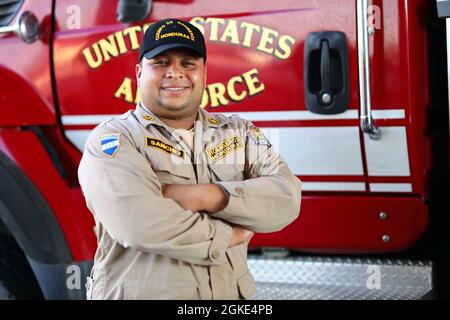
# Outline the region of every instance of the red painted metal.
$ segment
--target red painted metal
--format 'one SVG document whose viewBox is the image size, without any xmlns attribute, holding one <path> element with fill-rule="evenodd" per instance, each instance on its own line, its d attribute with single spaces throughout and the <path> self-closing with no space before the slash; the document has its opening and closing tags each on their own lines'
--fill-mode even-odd
<svg viewBox="0 0 450 320">
<path fill-rule="evenodd" d="M 305 111 L 303 85 L 303 58 L 304 40 L 309 32 L 331 30 L 345 32 L 349 45 L 350 73 L 350 110 L 359 110 L 358 74 L 355 0 L 322 1 L 310 0 L 283 0 L 276 3 L 268 0 L 254 1 L 229 0 L 213 6 L 209 0 L 188 1 L 184 0 L 154 1 L 151 16 L 142 24 L 117 23 L 115 0 L 57 0 L 55 6 L 55 29 L 52 58 L 50 52 L 51 0 L 28 0 L 21 10 L 29 10 L 37 15 L 44 29 L 43 39 L 27 46 L 14 35 L 0 37 L 1 110 L 0 127 L 9 129 L 1 131 L 0 149 L 11 157 L 32 180 L 52 207 L 65 233 L 76 260 L 91 259 L 96 248 L 92 230 L 93 223 L 76 182 L 76 168 L 81 154 L 62 137 L 63 130 L 93 129 L 93 124 L 67 125 L 60 129 L 56 114 L 64 116 L 79 115 L 119 114 L 134 107 L 135 92 L 134 67 L 137 61 L 137 48 L 132 44 L 141 39 L 142 33 L 136 32 L 124 37 L 124 53 L 91 69 L 83 55 L 84 48 L 91 50 L 94 43 L 124 30 L 167 17 L 184 18 L 221 18 L 238 23 L 246 22 L 277 31 L 279 36 L 288 35 L 295 39 L 290 57 L 284 60 L 257 50 L 261 33 L 255 33 L 248 47 L 213 40 L 211 24 L 204 24 L 208 51 L 208 83 L 226 83 L 232 78 L 256 68 L 259 82 L 264 84 L 264 91 L 238 102 L 230 101 L 226 106 L 212 107 L 208 105 L 207 110 L 215 112 Z M 279 233 L 254 236 L 252 246 L 282 246 L 318 252 L 381 252 L 402 250 L 411 246 L 420 238 L 427 226 L 427 176 L 429 169 L 429 142 L 426 135 L 427 81 L 427 39 L 423 18 L 427 8 L 426 0 L 374 0 L 373 4 L 381 9 L 381 26 L 370 39 L 373 110 L 401 109 L 405 111 L 406 119 L 383 119 L 376 122 L 381 127 L 406 126 L 411 176 L 404 177 L 368 177 L 365 150 L 361 149 L 365 173 L 359 176 L 299 176 L 305 182 L 346 182 L 379 183 L 411 183 L 414 192 L 400 195 L 389 193 L 375 195 L 368 190 L 359 192 L 303 192 L 301 215 L 297 221 Z M 58 151 L 69 174 L 67 181 L 60 178 L 33 134 L 13 128 L 29 125 L 45 126 L 45 133 Z M 311 120 L 254 122 L 261 127 L 358 126 L 358 119 L 340 120 Z M 129 78 L 131 101 L 113 96 L 125 78 Z M 54 64 L 58 101 L 53 100 L 50 65 Z M 71 16 L 80 12 L 80 28 L 73 29 Z M 248 89 L 243 82 L 235 85 L 237 94 Z M 377 217 L 381 211 L 388 212 L 389 218 L 383 221 Z M 380 241 L 383 234 L 389 234 L 391 240 L 388 244 Z M 218 25 L 219 39 L 226 27 Z M 238 35 L 241 44 L 244 36 L 242 29 Z M 362 133 L 359 140 L 364 148 Z M 277 42 L 267 46 L 276 48 Z"/>
<path fill-rule="evenodd" d="M 218 6 L 211 6 L 210 2 L 202 0 L 187 5 L 185 1 L 155 2 L 152 13 L 147 22 L 172 16 L 189 20 L 194 17 L 223 17 L 241 22 L 246 22 L 276 30 L 280 35 L 289 35 L 296 39 L 290 58 L 283 60 L 257 50 L 259 35 L 253 35 L 250 48 L 232 44 L 209 41 L 211 29 L 205 24 L 208 54 L 208 83 L 225 82 L 254 68 L 258 69 L 258 77 L 265 85 L 265 91 L 238 103 L 231 101 L 227 106 L 207 109 L 216 112 L 262 111 L 279 110 L 305 110 L 303 88 L 303 58 L 304 40 L 309 32 L 321 30 L 338 30 L 346 33 L 350 46 L 350 63 L 353 67 L 350 71 L 351 103 L 352 109 L 356 110 L 358 105 L 357 58 L 354 1 L 348 0 L 318 2 L 309 0 L 303 1 L 283 1 L 277 4 L 277 9 L 268 10 L 274 6 L 272 1 L 259 1 L 257 6 L 253 2 L 229 1 Z M 57 2 L 56 15 L 59 28 L 55 36 L 55 61 L 56 77 L 60 93 L 60 105 L 62 115 L 80 114 L 116 114 L 134 108 L 134 104 L 113 97 L 125 77 L 130 78 L 134 87 L 135 83 L 134 66 L 137 62 L 137 50 L 132 50 L 132 44 L 129 38 L 125 38 L 127 52 L 106 62 L 96 69 L 90 69 L 81 51 L 101 39 L 134 25 L 120 24 L 115 21 L 115 11 L 108 9 L 101 9 L 94 18 L 91 14 L 99 7 L 109 7 L 104 0 L 86 2 L 78 1 L 82 15 L 81 30 L 68 30 L 64 23 L 67 18 L 66 9 L 75 1 L 63 0 Z M 326 19 L 330 12 L 341 19 Z M 245 88 L 242 83 L 236 86 L 237 93 Z M 224 31 L 224 27 L 220 26 L 217 33 L 219 37 Z M 242 43 L 245 34 L 241 31 L 239 35 Z M 67 69 L 67 61 L 70 61 L 71 69 Z M 140 40 L 142 35 L 139 31 L 136 36 Z M 299 25 L 299 21 L 305 22 L 299 27 L 291 27 Z"/>
<path fill-rule="evenodd" d="M 85 202 L 79 187 L 72 187 L 68 185 L 67 181 L 63 180 L 37 137 L 32 131 L 23 131 L 18 129 L 0 130 L 0 149 L 11 158 L 27 176 L 36 187 L 47 202 L 58 220 L 75 261 L 90 259 L 95 251 L 96 239 L 92 228 L 93 220 L 92 216 L 86 207 Z"/>
<path fill-rule="evenodd" d="M 403 198 L 392 196 L 360 197 L 356 195 L 340 195 L 329 193 L 323 194 L 315 196 L 303 196 L 300 217 L 281 232 L 269 234 L 256 234 L 251 240 L 252 247 L 271 246 L 274 242 L 283 247 L 298 249 L 298 243 L 302 243 L 301 250 L 306 251 L 328 253 L 366 253 L 399 251 L 407 249 L 420 239 L 428 222 L 427 210 L 421 198 Z M 385 212 L 389 215 L 385 221 L 379 218 L 380 212 Z M 390 241 L 385 243 L 382 239 L 383 235 L 389 235 Z"/>
<path fill-rule="evenodd" d="M 0 86 L 2 90 L 0 93 L 0 114 L 2 115 L 0 119 L 0 126 L 24 126 L 38 124 L 55 124 L 55 117 L 52 106 L 46 100 L 38 89 L 27 79 L 21 76 L 7 67 L 0 65 Z"/>
<path fill-rule="evenodd" d="M 79 152 L 65 140 L 59 127 L 56 115 L 56 108 L 53 97 L 50 49 L 52 1 L 48 0 L 34 0 L 25 2 L 16 16 L 15 21 L 23 11 L 30 11 L 38 18 L 42 34 L 41 39 L 31 44 L 26 44 L 15 35 L 11 34 L 0 36 L 0 150 L 7 155 L 19 167 L 38 189 L 53 211 L 60 224 L 73 257 L 75 261 L 92 259 L 96 246 L 96 240 L 92 229 L 93 223 L 92 216 L 86 207 L 81 191 L 76 179 L 76 169 L 81 156 Z M 30 131 L 22 131 L 23 126 L 40 126 L 57 150 L 68 175 L 68 179 L 62 179 L 59 175 L 37 137 Z"/>
<path fill-rule="evenodd" d="M 0 109 L 0 126 L 18 126 L 40 124 L 55 124 L 56 120 L 54 108 L 51 81 L 49 40 L 51 35 L 50 29 L 51 25 L 51 0 L 38 0 L 34 1 L 25 1 L 14 21 L 16 21 L 22 12 L 30 11 L 38 18 L 42 32 L 41 39 L 28 45 L 15 35 L 11 34 L 0 36 Z"/>
<path fill-rule="evenodd" d="M 374 0 L 373 4 L 380 7 L 382 14 L 382 28 L 376 31 L 372 40 L 371 73 L 372 77 L 373 109 L 404 109 L 406 114 L 406 124 L 411 175 L 413 182 L 413 192 L 427 196 L 428 192 L 426 185 L 428 173 L 430 169 L 430 162 L 429 158 L 430 148 L 426 130 L 426 125 L 428 101 L 428 83 L 426 19 L 428 12 L 428 1 L 414 0 L 400 0 L 396 1 L 382 0 Z"/>
</svg>

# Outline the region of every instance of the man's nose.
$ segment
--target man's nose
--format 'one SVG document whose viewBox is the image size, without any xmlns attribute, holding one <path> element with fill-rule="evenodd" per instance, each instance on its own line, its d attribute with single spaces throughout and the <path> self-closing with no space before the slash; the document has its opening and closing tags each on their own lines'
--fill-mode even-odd
<svg viewBox="0 0 450 320">
<path fill-rule="evenodd" d="M 184 77 L 184 72 L 181 65 L 180 64 L 176 62 L 172 62 L 169 66 L 166 73 L 166 77 L 171 78 L 177 78 Z"/>
</svg>

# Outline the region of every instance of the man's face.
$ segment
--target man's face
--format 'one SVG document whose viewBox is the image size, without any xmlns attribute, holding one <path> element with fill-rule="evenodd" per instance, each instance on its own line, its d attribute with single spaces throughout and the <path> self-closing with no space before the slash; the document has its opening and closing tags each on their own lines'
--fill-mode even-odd
<svg viewBox="0 0 450 320">
<path fill-rule="evenodd" d="M 157 115 L 161 117 L 177 120 L 186 118 L 196 112 L 200 104 L 206 83 L 206 68 L 203 57 L 196 55 L 190 51 L 185 49 L 174 49 L 165 51 L 159 55 L 149 60 L 142 58 L 142 64 L 136 66 L 136 72 L 137 82 L 140 89 L 141 100 L 145 106 Z"/>
</svg>

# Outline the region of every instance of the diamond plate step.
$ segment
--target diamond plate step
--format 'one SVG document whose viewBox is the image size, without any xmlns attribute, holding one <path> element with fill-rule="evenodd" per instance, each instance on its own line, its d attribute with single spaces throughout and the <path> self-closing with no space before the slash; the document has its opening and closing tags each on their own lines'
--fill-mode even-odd
<svg viewBox="0 0 450 320">
<path fill-rule="evenodd" d="M 378 300 L 382 299 L 397 300 L 414 300 L 419 299 L 431 291 L 432 287 L 431 278 L 431 269 L 432 265 L 430 261 L 393 260 L 325 257 L 291 257 L 279 259 L 256 255 L 249 255 L 248 260 L 250 270 L 254 276 L 257 283 L 257 292 L 253 299 L 257 300 L 276 299 L 298 300 Z"/>
</svg>

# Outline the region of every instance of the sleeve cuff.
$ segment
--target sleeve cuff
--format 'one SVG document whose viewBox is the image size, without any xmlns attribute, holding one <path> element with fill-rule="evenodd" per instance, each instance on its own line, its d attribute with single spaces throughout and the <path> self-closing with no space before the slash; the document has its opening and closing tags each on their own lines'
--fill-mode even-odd
<svg viewBox="0 0 450 320">
<path fill-rule="evenodd" d="M 247 191 L 242 181 L 237 181 L 235 182 L 216 182 L 216 186 L 217 185 L 227 194 L 228 198 L 228 203 L 226 207 L 220 211 L 211 215 L 216 218 L 220 218 L 226 220 L 235 215 L 232 213 L 239 212 L 243 212 L 243 207 L 244 203 L 243 200 L 247 193 Z"/>
<path fill-rule="evenodd" d="M 209 251 L 209 257 L 214 264 L 219 265 L 226 261 L 226 252 L 232 236 L 232 227 L 228 224 L 220 220 L 215 219 L 214 223 L 216 228 L 215 229 L 214 237 L 210 246 Z"/>
</svg>

